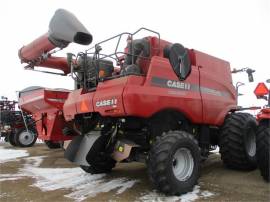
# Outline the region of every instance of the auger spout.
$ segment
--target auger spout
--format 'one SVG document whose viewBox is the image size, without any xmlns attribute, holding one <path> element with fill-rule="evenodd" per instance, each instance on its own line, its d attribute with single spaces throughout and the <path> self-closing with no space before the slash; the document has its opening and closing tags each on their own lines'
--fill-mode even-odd
<svg viewBox="0 0 270 202">
<path fill-rule="evenodd" d="M 51 20 L 49 24 L 49 31 L 33 41 L 27 45 L 22 47 L 19 51 L 19 57 L 22 63 L 27 63 L 26 69 L 34 69 L 35 66 L 45 67 L 55 69 L 61 70 L 66 74 L 70 73 L 70 70 L 67 61 L 65 57 L 56 57 L 52 56 L 54 49 L 58 48 L 62 49 L 67 47 L 71 42 L 77 43 L 83 45 L 89 45 L 92 41 L 92 36 L 89 32 L 79 21 L 73 14 L 63 9 L 58 9 L 55 13 Z"/>
</svg>

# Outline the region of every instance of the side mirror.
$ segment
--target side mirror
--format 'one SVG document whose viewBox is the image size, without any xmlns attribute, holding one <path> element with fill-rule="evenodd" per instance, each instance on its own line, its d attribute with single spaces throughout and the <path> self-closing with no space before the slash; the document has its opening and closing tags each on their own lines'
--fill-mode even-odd
<svg viewBox="0 0 270 202">
<path fill-rule="evenodd" d="M 248 78 L 249 82 L 253 82 L 254 81 L 253 74 L 255 71 L 255 70 L 249 68 L 235 69 L 234 67 L 233 71 L 230 72 L 233 73 L 246 72 L 248 74 Z"/>
<path fill-rule="evenodd" d="M 189 57 L 188 50 L 181 45 L 181 44 L 176 43 L 169 46 L 165 47 L 163 51 L 164 57 L 169 59 L 171 65 L 174 71 L 179 78 L 180 80 L 184 80 L 187 78 L 191 71 L 191 62 Z"/>
<path fill-rule="evenodd" d="M 253 74 L 255 71 L 255 70 L 250 69 L 249 67 L 246 71 L 246 72 L 248 75 L 249 82 L 253 82 L 254 81 Z"/>
</svg>

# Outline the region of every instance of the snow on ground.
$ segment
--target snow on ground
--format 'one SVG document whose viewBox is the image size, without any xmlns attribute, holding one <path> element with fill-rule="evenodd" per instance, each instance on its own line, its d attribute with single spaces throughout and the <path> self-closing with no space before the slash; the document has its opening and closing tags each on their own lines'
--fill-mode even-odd
<svg viewBox="0 0 270 202">
<path fill-rule="evenodd" d="M 23 168 L 20 169 L 18 173 L 14 174 L 0 174 L 0 181 L 15 180 L 21 179 L 27 177 L 32 177 L 36 180 L 32 186 L 35 186 L 39 188 L 43 191 L 48 191 L 60 189 L 69 189 L 72 191 L 64 196 L 74 199 L 76 201 L 81 201 L 89 197 L 94 197 L 98 194 L 115 190 L 116 194 L 120 194 L 124 192 L 138 182 L 138 180 L 132 180 L 125 178 L 106 179 L 106 174 L 99 174 L 93 175 L 86 173 L 80 168 L 41 168 L 39 167 L 44 157 L 42 156 L 37 156 L 33 157 L 23 158 L 26 162 Z M 0 152 L 7 150 L 8 152 L 12 151 L 16 152 L 19 150 L 3 149 Z"/>
<path fill-rule="evenodd" d="M 0 147 L 0 163 L 5 163 L 5 162 L 17 160 L 19 158 L 29 156 L 29 153 L 25 150 L 20 150 L 8 149 L 4 149 L 4 147 Z"/>
<path fill-rule="evenodd" d="M 40 166 L 45 156 L 26 157 L 29 155 L 26 150 L 5 149 L 0 146 L 0 162 L 3 163 L 16 160 L 23 157 L 25 161 L 23 168 L 20 168 L 18 173 L 14 174 L 0 174 L 0 182 L 5 181 L 22 179 L 26 177 L 31 177 L 35 179 L 33 186 L 40 188 L 43 192 L 61 189 L 65 189 L 72 190 L 64 196 L 79 202 L 85 199 L 94 197 L 98 194 L 114 190 L 116 195 L 123 193 L 128 189 L 134 186 L 139 180 L 133 180 L 126 178 L 116 178 L 108 179 L 105 174 L 99 174 L 93 175 L 86 173 L 81 168 L 42 168 Z M 168 197 L 160 193 L 153 191 L 144 194 L 137 200 L 147 202 L 191 202 L 199 198 L 207 198 L 216 194 L 206 191 L 201 191 L 198 185 L 194 187 L 192 192 L 179 196 Z"/>
<path fill-rule="evenodd" d="M 40 168 L 32 165 L 34 159 L 39 161 L 39 158 L 31 157 L 31 162 L 26 163 L 23 169 L 19 170 L 23 173 L 36 179 L 36 182 L 32 185 L 39 188 L 43 191 L 49 191 L 59 189 L 72 189 L 71 193 L 64 196 L 77 200 L 75 201 L 81 201 L 89 197 L 95 197 L 98 193 L 108 192 L 112 190 L 116 190 L 116 194 L 121 194 L 127 189 L 132 187 L 138 180 L 130 180 L 126 178 L 118 178 L 109 180 L 105 178 L 106 174 L 99 174 L 93 175 L 86 173 L 80 168 Z"/>
<path fill-rule="evenodd" d="M 169 197 L 157 192 L 151 192 L 144 195 L 139 198 L 139 200 L 146 202 L 191 202 L 196 200 L 200 198 L 207 198 L 215 195 L 215 194 L 208 191 L 202 191 L 200 190 L 200 186 L 196 185 L 193 190 L 192 192 L 187 193 L 180 196 L 173 196 Z"/>
</svg>

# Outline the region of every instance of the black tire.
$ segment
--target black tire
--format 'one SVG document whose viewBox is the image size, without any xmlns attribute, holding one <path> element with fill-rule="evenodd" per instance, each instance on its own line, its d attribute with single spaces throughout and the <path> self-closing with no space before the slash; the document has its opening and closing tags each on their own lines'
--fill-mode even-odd
<svg viewBox="0 0 270 202">
<path fill-rule="evenodd" d="M 257 127 L 255 118 L 251 115 L 247 113 L 232 113 L 227 116 L 221 129 L 219 147 L 220 145 L 220 150 L 221 158 L 224 164 L 229 168 L 240 170 L 252 170 L 256 169 L 257 165 L 256 160 L 256 131 Z"/>
<path fill-rule="evenodd" d="M 8 142 L 11 144 L 11 145 L 16 147 L 17 145 L 15 141 L 15 134 L 14 133 L 10 133 L 7 137 Z"/>
<path fill-rule="evenodd" d="M 270 162 L 270 130 L 269 125 L 270 123 L 266 121 L 262 121 L 264 122 L 260 122 L 257 135 L 257 158 L 258 164 L 261 174 L 266 181 L 269 182 L 270 180 L 270 170 L 269 166 Z"/>
<path fill-rule="evenodd" d="M 57 142 L 55 142 L 48 140 L 43 141 L 45 142 L 46 146 L 50 149 L 57 149 L 61 148 L 61 143 Z"/>
<path fill-rule="evenodd" d="M 109 157 L 107 158 L 101 162 L 101 161 L 94 163 L 93 163 L 89 166 L 84 166 L 82 165 L 80 166 L 85 172 L 93 174 L 107 173 L 111 172 L 114 167 L 115 167 L 116 163 L 117 162 L 112 159 L 112 158 Z"/>
<path fill-rule="evenodd" d="M 17 130 L 14 136 L 15 142 L 16 145 L 20 147 L 30 147 L 34 145 L 37 139 L 37 135 L 35 131 L 31 129 L 30 128 L 27 133 L 27 130 L 24 128 L 22 128 Z M 29 138 L 31 139 L 28 139 Z M 25 140 L 27 141 L 24 141 Z"/>
<path fill-rule="evenodd" d="M 147 162 L 147 165 L 149 177 L 153 184 L 156 189 L 168 195 L 177 195 L 185 193 L 191 191 L 196 184 L 199 177 L 200 169 L 200 151 L 196 139 L 190 134 L 186 132 L 182 131 L 171 131 L 164 133 L 161 137 L 157 137 L 150 150 Z M 174 157 L 177 152 L 182 150 L 185 151 L 192 157 L 192 161 L 188 161 L 186 157 L 185 162 L 190 162 L 194 165 L 189 169 L 188 176 L 183 179 L 179 179 L 175 174 L 174 167 L 177 167 L 177 163 Z M 186 173 L 181 171 L 180 173 Z"/>
</svg>

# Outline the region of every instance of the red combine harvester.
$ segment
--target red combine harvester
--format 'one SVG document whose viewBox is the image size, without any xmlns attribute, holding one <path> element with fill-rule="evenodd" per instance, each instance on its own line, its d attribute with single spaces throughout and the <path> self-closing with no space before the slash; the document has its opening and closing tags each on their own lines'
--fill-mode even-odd
<svg viewBox="0 0 270 202">
<path fill-rule="evenodd" d="M 92 173 L 110 172 L 118 162 L 146 162 L 150 179 L 158 190 L 170 195 L 181 194 L 190 191 L 197 182 L 200 174 L 200 163 L 202 159 L 206 159 L 212 149 L 219 145 L 222 160 L 227 167 L 243 170 L 252 170 L 256 168 L 256 120 L 250 114 L 238 112 L 237 99 L 237 94 L 232 82 L 230 66 L 228 62 L 193 49 L 188 49 L 177 43 L 171 43 L 161 39 L 159 33 L 145 28 L 140 29 L 133 33 L 122 33 L 96 44 L 93 48 L 75 55 L 68 53 L 66 59 L 56 59 L 52 55 L 55 47 L 63 48 L 72 42 L 86 45 L 92 43 L 92 36 L 78 20 L 70 13 L 61 9 L 56 12 L 49 25 L 49 32 L 34 42 L 33 49 L 26 47 L 19 52 L 22 61 L 28 63 L 27 68 L 35 70 L 38 65 L 62 70 L 63 74 L 70 73 L 75 82 L 75 90 L 70 92 L 63 106 L 63 116 L 66 122 L 65 131 L 71 131 L 75 136 L 65 150 L 65 157 L 79 165 L 87 172 Z M 115 43 L 112 53 L 105 53 L 104 47 L 115 39 Z M 140 31 L 146 31 L 154 35 L 141 38 L 135 38 Z M 123 52 L 119 47 L 124 37 L 128 39 Z M 32 54 L 28 57 L 23 50 L 29 50 Z"/>
<path fill-rule="evenodd" d="M 258 163 L 261 173 L 261 174 L 265 180 L 269 182 L 270 180 L 270 91 L 264 83 L 259 83 L 256 88 L 255 87 L 254 93 L 258 99 L 264 99 L 268 102 L 266 106 L 261 109 L 260 113 L 257 114 L 257 120 L 259 124 L 257 138 L 257 157 Z"/>
<path fill-rule="evenodd" d="M 63 134 L 62 130 L 66 127 L 66 123 L 64 119 L 62 110 L 64 102 L 67 98 L 69 91 L 62 89 L 48 89 L 40 87 L 30 87 L 23 90 L 19 94 L 19 103 L 21 108 L 26 112 L 33 115 L 32 116 L 36 123 L 36 129 L 38 134 L 38 138 L 44 141 L 47 146 L 52 149 L 55 148 L 60 148 L 63 141 L 72 139 L 72 136 Z"/>
<path fill-rule="evenodd" d="M 0 102 L 0 137 L 4 137 L 5 141 L 10 143 L 12 146 L 29 147 L 35 144 L 37 137 L 35 126 L 35 123 L 31 115 L 25 112 L 20 111 L 16 109 L 17 101 L 11 101 L 7 99 L 8 98 L 2 96 Z"/>
</svg>

